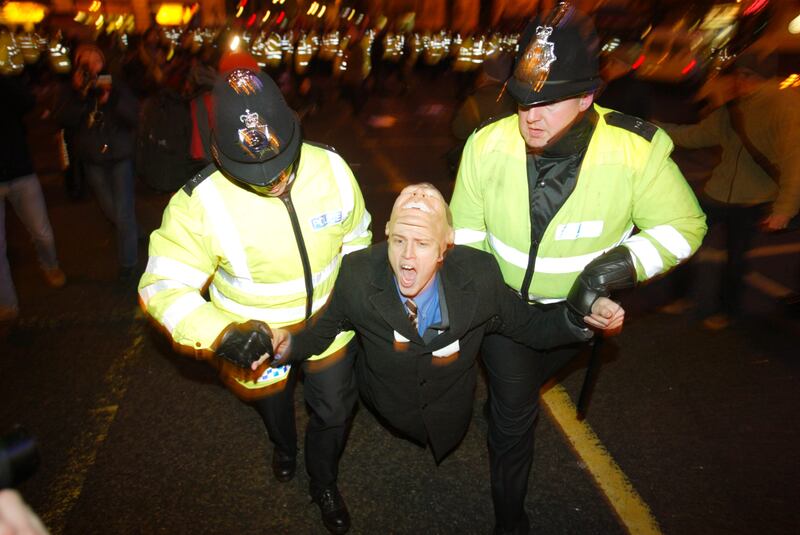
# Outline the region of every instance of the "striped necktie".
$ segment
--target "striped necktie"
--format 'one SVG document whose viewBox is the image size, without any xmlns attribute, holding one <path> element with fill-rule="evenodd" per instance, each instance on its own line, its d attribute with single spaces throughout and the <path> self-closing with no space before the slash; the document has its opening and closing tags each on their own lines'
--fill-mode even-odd
<svg viewBox="0 0 800 535">
<path fill-rule="evenodd" d="M 416 304 L 412 299 L 408 299 L 404 302 L 408 312 L 408 317 L 414 328 L 416 331 L 418 328 L 418 309 Z"/>
</svg>

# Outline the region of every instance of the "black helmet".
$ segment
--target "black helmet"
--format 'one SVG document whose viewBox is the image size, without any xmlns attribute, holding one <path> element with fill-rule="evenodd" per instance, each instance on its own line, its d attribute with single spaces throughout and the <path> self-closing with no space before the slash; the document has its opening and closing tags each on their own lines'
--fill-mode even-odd
<svg viewBox="0 0 800 535">
<path fill-rule="evenodd" d="M 598 64 L 598 39 L 592 21 L 565 2 L 561 2 L 545 20 L 537 18 L 528 24 L 518 42 L 519 46 L 512 75 L 507 84 L 507 90 L 520 105 L 529 106 L 577 96 L 597 89 L 601 82 Z"/>
<path fill-rule="evenodd" d="M 216 83 L 213 90 L 214 106 L 211 140 L 211 153 L 217 166 L 229 177 L 254 186 L 269 186 L 297 159 L 302 143 L 302 137 L 299 119 L 286 103 L 278 87 L 270 77 L 260 72 L 238 68 L 223 74 Z"/>
</svg>

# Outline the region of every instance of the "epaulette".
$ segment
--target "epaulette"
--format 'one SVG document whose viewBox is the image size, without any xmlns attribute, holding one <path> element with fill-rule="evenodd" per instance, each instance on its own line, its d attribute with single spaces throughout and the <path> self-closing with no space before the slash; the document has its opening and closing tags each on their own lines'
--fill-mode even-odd
<svg viewBox="0 0 800 535">
<path fill-rule="evenodd" d="M 477 127 L 475 131 L 478 131 L 491 124 L 500 120 L 508 117 L 514 113 L 509 111 L 509 113 L 497 116 L 490 117 L 484 121 Z"/>
<path fill-rule="evenodd" d="M 195 188 L 207 178 L 217 170 L 216 166 L 214 164 L 210 164 L 197 173 L 190 179 L 185 183 L 182 189 L 187 195 L 191 196 Z"/>
<path fill-rule="evenodd" d="M 338 154 L 337 150 L 333 147 L 329 145 L 323 144 L 323 143 L 306 140 L 304 138 L 303 143 L 304 143 L 333 152 Z"/>
<path fill-rule="evenodd" d="M 644 138 L 648 141 L 652 140 L 658 129 L 656 125 L 637 117 L 625 114 L 615 111 L 611 111 L 604 115 L 605 122 L 610 125 L 625 129 L 638 135 Z"/>
</svg>

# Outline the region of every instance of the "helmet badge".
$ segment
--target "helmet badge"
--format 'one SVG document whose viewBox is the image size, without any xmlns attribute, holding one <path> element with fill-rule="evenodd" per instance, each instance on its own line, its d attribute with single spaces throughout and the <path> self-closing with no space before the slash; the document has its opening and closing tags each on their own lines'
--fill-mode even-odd
<svg viewBox="0 0 800 535">
<path fill-rule="evenodd" d="M 276 155 L 280 152 L 280 148 L 281 144 L 274 132 L 271 131 L 267 125 L 262 123 L 258 113 L 246 109 L 244 114 L 240 115 L 240 120 L 246 127 L 238 130 L 238 134 L 240 145 L 254 158 L 260 159 L 267 154 Z"/>
<path fill-rule="evenodd" d="M 540 91 L 550 73 L 550 65 L 557 60 L 554 48 L 554 43 L 548 41 L 553 31 L 553 26 L 538 26 L 536 29 L 536 36 L 520 60 L 515 70 L 515 77 L 530 83 L 534 91 Z"/>
</svg>

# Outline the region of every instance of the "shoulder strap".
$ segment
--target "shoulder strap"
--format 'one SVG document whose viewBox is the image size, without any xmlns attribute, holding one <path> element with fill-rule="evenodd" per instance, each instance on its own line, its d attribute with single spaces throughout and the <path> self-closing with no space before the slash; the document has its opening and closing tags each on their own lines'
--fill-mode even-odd
<svg viewBox="0 0 800 535">
<path fill-rule="evenodd" d="M 744 126 L 743 116 L 741 110 L 735 101 L 730 101 L 727 105 L 728 112 L 733 130 L 741 140 L 743 145 L 753 159 L 774 181 L 778 182 L 780 174 L 780 170 L 761 152 L 756 148 L 747 135 Z"/>
</svg>

